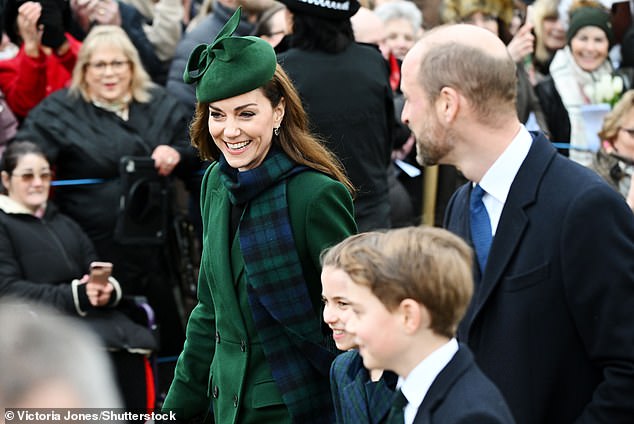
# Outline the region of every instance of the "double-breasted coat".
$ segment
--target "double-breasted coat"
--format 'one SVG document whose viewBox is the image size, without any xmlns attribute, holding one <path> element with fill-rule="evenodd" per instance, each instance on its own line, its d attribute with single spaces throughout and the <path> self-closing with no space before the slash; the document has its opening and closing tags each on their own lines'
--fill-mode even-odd
<svg viewBox="0 0 634 424">
<path fill-rule="evenodd" d="M 230 240 L 230 221 L 231 205 L 227 191 L 220 181 L 218 166 L 212 166 L 204 177 L 201 196 L 203 223 L 203 250 L 198 292 L 198 303 L 190 317 L 184 349 L 178 361 L 173 382 L 164 404 L 164 409 L 174 410 L 180 418 L 188 419 L 205 413 L 212 403 L 215 423 L 235 423 L 290 422 L 290 416 L 284 409 L 283 400 L 274 380 L 256 331 L 248 300 L 245 266 L 237 234 Z M 317 320 L 321 320 L 321 291 L 319 255 L 324 248 L 335 244 L 356 231 L 351 197 L 343 185 L 322 174 L 312 171 L 306 171 L 289 178 L 287 185 L 288 210 L 295 243 Z M 328 370 L 325 370 L 324 381 L 328 380 Z M 323 337 L 329 337 L 325 329 Z M 324 417 L 331 415 L 325 410 Z"/>
</svg>

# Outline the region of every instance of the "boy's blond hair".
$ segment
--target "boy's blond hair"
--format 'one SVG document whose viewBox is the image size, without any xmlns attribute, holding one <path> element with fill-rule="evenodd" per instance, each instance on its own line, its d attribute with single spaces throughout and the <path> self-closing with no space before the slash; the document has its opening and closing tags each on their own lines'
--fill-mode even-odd
<svg viewBox="0 0 634 424">
<path fill-rule="evenodd" d="M 322 254 L 322 265 L 340 269 L 347 273 L 354 283 L 368 287 L 389 311 L 394 311 L 404 299 L 412 299 L 426 307 L 429 312 L 431 320 L 431 330 L 442 336 L 453 337 L 470 301 L 473 290 L 472 268 L 473 254 L 469 246 L 460 238 L 444 229 L 429 227 L 409 227 L 383 232 L 372 232 L 351 236 Z"/>
</svg>

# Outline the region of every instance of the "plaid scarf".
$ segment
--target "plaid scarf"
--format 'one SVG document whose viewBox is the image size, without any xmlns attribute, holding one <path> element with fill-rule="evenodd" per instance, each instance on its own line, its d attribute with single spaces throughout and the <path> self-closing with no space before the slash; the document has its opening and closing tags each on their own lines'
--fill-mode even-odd
<svg viewBox="0 0 634 424">
<path fill-rule="evenodd" d="M 305 282 L 290 223 L 286 193 L 287 180 L 290 176 L 308 169 L 293 162 L 278 148 L 273 146 L 261 166 L 241 173 L 229 166 L 222 156 L 219 162 L 222 182 L 229 192 L 231 202 L 236 205 L 247 204 L 239 226 L 239 240 L 246 267 L 248 298 L 257 331 L 274 378 L 294 423 L 316 423 L 333 422 L 334 417 L 328 382 L 329 368 L 335 355 L 322 345 L 324 338 L 320 329 L 320 319 L 315 313 Z"/>
</svg>

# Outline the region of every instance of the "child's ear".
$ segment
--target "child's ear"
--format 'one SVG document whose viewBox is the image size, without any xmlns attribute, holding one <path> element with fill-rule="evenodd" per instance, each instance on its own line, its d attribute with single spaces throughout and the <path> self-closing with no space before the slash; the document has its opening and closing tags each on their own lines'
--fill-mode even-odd
<svg viewBox="0 0 634 424">
<path fill-rule="evenodd" d="M 401 311 L 403 319 L 403 325 L 405 330 L 408 334 L 412 334 L 423 328 L 429 328 L 431 323 L 429 313 L 425 307 L 412 299 L 405 299 L 400 303 L 399 308 Z"/>
</svg>

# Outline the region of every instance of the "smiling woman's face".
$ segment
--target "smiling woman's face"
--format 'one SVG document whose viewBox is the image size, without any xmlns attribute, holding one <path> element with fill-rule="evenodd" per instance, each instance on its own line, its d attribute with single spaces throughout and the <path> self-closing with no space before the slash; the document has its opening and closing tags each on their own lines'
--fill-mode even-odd
<svg viewBox="0 0 634 424">
<path fill-rule="evenodd" d="M 566 32 L 563 24 L 557 15 L 544 18 L 542 22 L 543 45 L 550 51 L 555 51 L 566 46 Z"/>
<path fill-rule="evenodd" d="M 609 41 L 606 34 L 601 28 L 593 26 L 587 26 L 580 29 L 571 40 L 570 46 L 574 60 L 580 68 L 587 72 L 591 72 L 597 69 L 604 63 L 608 56 L 609 50 Z"/>
<path fill-rule="evenodd" d="M 92 54 L 86 66 L 85 79 L 88 93 L 91 99 L 107 103 L 113 103 L 121 101 L 125 98 L 130 95 L 132 75 L 132 70 L 130 61 L 121 49 L 116 47 L 102 46 Z"/>
<path fill-rule="evenodd" d="M 18 160 L 17 165 L 10 175 L 5 171 L 2 172 L 2 180 L 10 198 L 33 212 L 35 212 L 47 202 L 51 180 L 51 172 L 48 161 L 44 157 L 31 153 L 27 153 Z"/>
<path fill-rule="evenodd" d="M 216 145 L 230 166 L 241 171 L 245 171 L 258 167 L 263 161 L 271 147 L 274 128 L 280 127 L 284 113 L 284 99 L 274 108 L 261 89 L 257 89 L 240 95 L 214 102 L 209 104 L 209 131 Z"/>
</svg>

